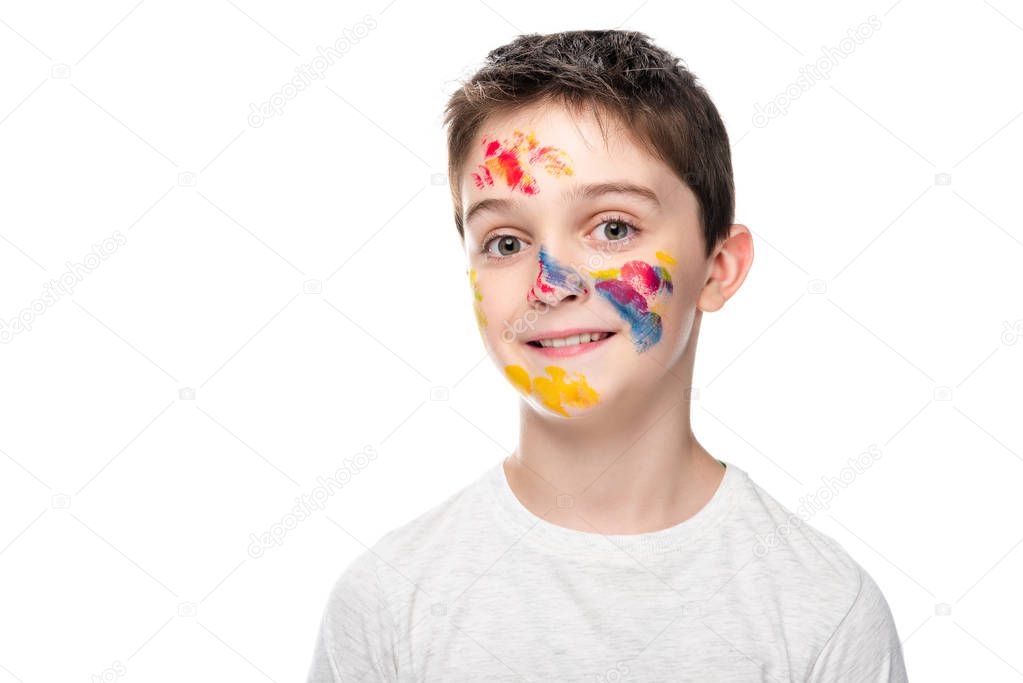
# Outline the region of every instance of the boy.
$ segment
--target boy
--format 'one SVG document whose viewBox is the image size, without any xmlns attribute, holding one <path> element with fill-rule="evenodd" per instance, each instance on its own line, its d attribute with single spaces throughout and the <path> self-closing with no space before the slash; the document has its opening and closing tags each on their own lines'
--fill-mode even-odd
<svg viewBox="0 0 1023 683">
<path fill-rule="evenodd" d="M 485 65 L 449 100 L 446 113 L 455 222 L 467 256 L 473 304 L 484 346 L 521 397 L 519 445 L 513 454 L 461 491 L 387 535 L 341 574 L 326 605 L 309 681 L 906 681 L 901 646 L 888 605 L 874 580 L 832 539 L 813 529 L 762 490 L 741 468 L 709 455 L 690 429 L 691 378 L 702 312 L 716 311 L 739 289 L 752 263 L 752 238 L 746 226 L 733 224 L 734 194 L 728 137 L 714 104 L 685 67 L 639 32 L 577 31 L 548 35 L 527 35 L 491 52 Z"/>
</svg>

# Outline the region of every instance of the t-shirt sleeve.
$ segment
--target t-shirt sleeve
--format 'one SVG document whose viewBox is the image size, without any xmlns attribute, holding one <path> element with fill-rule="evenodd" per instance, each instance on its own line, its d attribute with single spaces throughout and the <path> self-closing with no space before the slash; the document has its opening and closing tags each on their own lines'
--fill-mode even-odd
<svg viewBox="0 0 1023 683">
<path fill-rule="evenodd" d="M 377 557 L 369 550 L 354 560 L 334 584 L 323 612 L 307 683 L 347 683 L 351 681 L 397 681 L 394 653 L 394 630 L 393 618 L 381 587 L 377 570 Z"/>
<path fill-rule="evenodd" d="M 859 591 L 850 608 L 820 652 L 807 680 L 816 683 L 829 683 L 837 681 L 854 681 L 866 683 L 904 683 L 908 681 L 900 640 L 889 606 L 877 584 L 861 566 Z"/>
</svg>

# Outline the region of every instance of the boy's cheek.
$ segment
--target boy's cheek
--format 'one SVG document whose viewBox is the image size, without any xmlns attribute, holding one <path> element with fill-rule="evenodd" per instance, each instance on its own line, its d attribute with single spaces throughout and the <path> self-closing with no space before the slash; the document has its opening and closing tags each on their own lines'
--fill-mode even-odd
<svg viewBox="0 0 1023 683">
<path fill-rule="evenodd" d="M 471 300 L 478 329 L 486 341 L 488 335 L 500 336 L 500 341 L 508 343 L 515 342 L 521 334 L 528 332 L 538 313 L 529 309 L 523 309 L 530 284 L 518 274 L 485 272 L 481 275 L 480 271 L 471 268 L 466 271 L 468 279 Z"/>
<path fill-rule="evenodd" d="M 486 328 L 488 323 L 483 304 L 483 293 L 479 281 L 477 271 L 471 268 L 467 270 L 476 322 L 481 335 L 485 335 Z"/>
<path fill-rule="evenodd" d="M 611 306 L 626 325 L 634 350 L 638 353 L 645 353 L 658 345 L 663 337 L 664 322 L 663 317 L 674 291 L 674 279 L 671 269 L 676 267 L 677 260 L 667 251 L 657 251 L 651 261 L 636 259 L 628 260 L 619 267 L 609 268 L 588 273 L 594 278 L 594 292 Z"/>
<path fill-rule="evenodd" d="M 528 321 L 522 318 L 522 312 L 514 307 L 512 303 L 522 296 L 516 288 L 498 278 L 495 282 L 492 274 L 480 276 L 479 272 L 471 268 L 468 272 L 470 294 L 474 317 L 482 341 L 487 352 L 493 356 L 502 348 L 517 341 L 522 333 L 528 332 Z M 525 318 L 529 317 L 528 310 Z"/>
</svg>

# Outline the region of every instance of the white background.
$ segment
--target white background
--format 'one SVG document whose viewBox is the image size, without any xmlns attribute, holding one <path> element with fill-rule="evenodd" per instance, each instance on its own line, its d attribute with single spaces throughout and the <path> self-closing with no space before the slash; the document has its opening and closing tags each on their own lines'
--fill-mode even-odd
<svg viewBox="0 0 1023 683">
<path fill-rule="evenodd" d="M 1023 433 L 1020 425 L 1023 94 L 1023 9 L 1008 0 L 949 2 L 772 3 L 768 2 L 460 3 L 442 7 L 403 0 L 355 3 L 129 1 L 103 3 L 2 3 L 0 9 L 0 306 L 0 565 L 0 681 L 297 681 L 305 676 L 327 592 L 346 564 L 382 535 L 464 486 L 515 447 L 517 395 L 486 358 L 476 332 L 464 262 L 451 217 L 441 110 L 449 93 L 491 49 L 524 32 L 619 27 L 640 30 L 684 59 L 713 96 L 731 134 L 737 189 L 737 218 L 754 233 L 756 261 L 742 289 L 721 312 L 705 316 L 695 376 L 694 430 L 713 454 L 738 465 L 791 509 L 871 447 L 882 455 L 810 521 L 842 544 L 876 579 L 892 606 L 913 681 L 1013 681 L 1023 677 L 1021 641 Z M 282 528 L 296 502 L 369 446 L 377 456 L 257 558 L 248 552 L 252 536 Z M 357 37 L 314 85 L 288 98 L 278 114 L 250 126 L 250 107 L 268 100 L 323 48 L 345 35 Z M 753 113 L 778 97 L 831 49 L 830 77 L 793 91 L 785 113 L 756 126 Z M 111 246 L 55 302 L 43 303 L 44 286 L 100 251 Z M 873 15 L 879 27 L 859 43 L 841 42 Z M 31 319 L 30 331 L 8 328 L 22 314 Z"/>
</svg>

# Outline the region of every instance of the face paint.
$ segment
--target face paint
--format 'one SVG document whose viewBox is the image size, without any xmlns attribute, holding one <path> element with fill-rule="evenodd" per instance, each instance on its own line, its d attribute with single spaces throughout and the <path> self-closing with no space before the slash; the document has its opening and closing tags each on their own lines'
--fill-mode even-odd
<svg viewBox="0 0 1023 683">
<path fill-rule="evenodd" d="M 661 251 L 658 251 L 654 253 L 656 257 L 663 262 L 671 265 L 676 263 L 676 261 L 673 257 L 666 253 Z"/>
<path fill-rule="evenodd" d="M 571 379 L 567 378 L 567 373 L 563 368 L 556 366 L 547 366 L 545 370 L 549 376 L 538 376 L 531 382 L 528 372 L 519 365 L 510 365 L 505 368 L 506 375 L 515 387 L 525 396 L 534 396 L 547 408 L 566 417 L 570 416 L 565 407 L 585 409 L 597 404 L 599 400 L 599 394 L 589 386 L 585 377 L 580 373 L 574 372 Z"/>
<path fill-rule="evenodd" d="M 629 261 L 619 269 L 611 269 L 589 272 L 596 279 L 595 290 L 611 303 L 623 319 L 630 324 L 633 342 L 638 352 L 642 353 L 660 340 L 662 329 L 661 315 L 650 304 L 651 300 L 663 292 L 669 295 L 674 291 L 670 273 L 662 266 L 654 266 L 642 261 Z"/>
<path fill-rule="evenodd" d="M 506 140 L 502 142 L 486 137 L 482 139 L 484 151 L 484 163 L 478 166 L 479 172 L 471 174 L 477 189 L 495 185 L 495 176 L 502 180 L 513 190 L 517 189 L 528 195 L 538 194 L 539 190 L 535 176 L 529 171 L 535 166 L 541 166 L 549 174 L 554 176 L 573 175 L 573 171 L 570 165 L 571 161 L 566 152 L 557 148 L 539 145 L 532 132 L 527 134 L 515 129 L 512 141 Z"/>
<path fill-rule="evenodd" d="M 534 285 L 527 294 L 527 301 L 547 301 L 555 295 L 558 289 L 566 290 L 570 293 L 582 295 L 588 292 L 581 276 L 571 268 L 564 266 L 555 260 L 541 244 L 538 257 L 539 271 Z"/>
<path fill-rule="evenodd" d="M 474 301 L 473 302 L 475 315 L 478 327 L 482 333 L 487 324 L 487 320 L 483 311 L 481 303 L 483 298 L 476 277 L 476 272 L 474 269 L 468 271 L 471 288 L 472 288 Z"/>
</svg>

